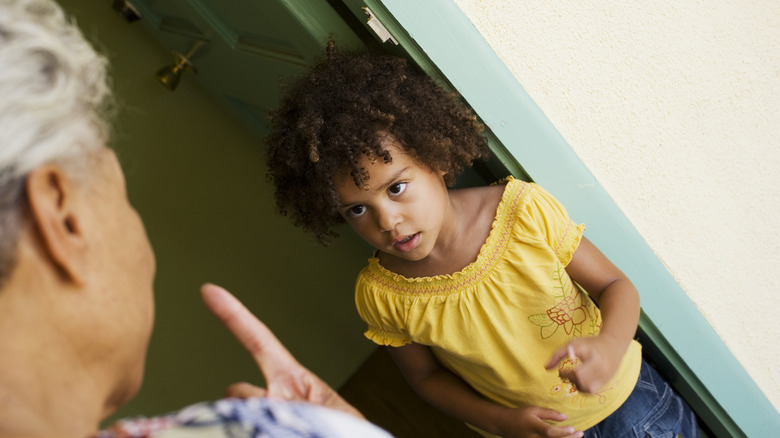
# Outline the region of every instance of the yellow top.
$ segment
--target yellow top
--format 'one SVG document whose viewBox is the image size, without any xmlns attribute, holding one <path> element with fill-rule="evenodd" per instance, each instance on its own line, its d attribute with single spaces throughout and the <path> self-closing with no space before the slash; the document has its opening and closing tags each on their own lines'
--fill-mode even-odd
<svg viewBox="0 0 780 438">
<path fill-rule="evenodd" d="M 557 369 L 548 372 L 544 367 L 554 352 L 573 338 L 598 335 L 602 322 L 599 310 L 584 290 L 572 282 L 565 269 L 580 242 L 584 226 L 575 224 L 560 203 L 540 187 L 510 177 L 497 210 L 491 231 L 476 260 L 458 273 L 433 277 L 409 278 L 388 271 L 373 257 L 359 275 L 356 284 L 356 303 L 359 313 L 368 326 L 365 336 L 380 345 L 400 346 L 412 342 L 428 346 L 441 364 L 462 378 L 486 398 L 504 406 L 541 406 L 567 413 L 568 420 L 562 423 L 582 431 L 596 424 L 613 412 L 627 399 L 637 381 L 641 364 L 641 346 L 633 340 L 616 374 L 600 393 L 594 394 L 579 393 L 570 383 L 559 378 Z M 574 366 L 567 358 L 561 366 Z"/>
</svg>

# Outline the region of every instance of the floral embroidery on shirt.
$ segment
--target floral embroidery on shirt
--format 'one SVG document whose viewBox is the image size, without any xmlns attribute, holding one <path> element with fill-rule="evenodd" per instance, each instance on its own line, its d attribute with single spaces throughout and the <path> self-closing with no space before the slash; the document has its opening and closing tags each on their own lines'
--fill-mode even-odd
<svg viewBox="0 0 780 438">
<path fill-rule="evenodd" d="M 551 396 L 564 396 L 570 399 L 572 404 L 578 404 L 581 408 L 586 401 L 584 396 L 580 394 L 576 386 L 569 380 L 561 377 L 560 382 L 552 387 L 549 392 Z M 567 369 L 571 369 L 582 362 L 578 359 L 573 360 L 568 358 L 561 363 L 559 368 L 559 372 Z"/>
<path fill-rule="evenodd" d="M 587 398 L 597 397 L 600 405 L 605 405 L 607 401 L 607 396 L 605 393 L 613 389 L 619 385 L 619 378 L 612 382 L 609 387 L 604 388 L 600 391 L 590 394 L 580 393 L 576 385 L 568 379 L 560 377 L 560 383 L 551 386 L 549 393 L 552 396 L 564 396 L 570 398 L 572 404 L 578 404 L 581 408 L 585 403 Z M 559 370 L 569 369 L 573 368 L 582 362 L 578 359 L 573 360 L 567 359 L 562 362 Z"/>
<path fill-rule="evenodd" d="M 528 317 L 531 322 L 540 327 L 540 334 L 542 339 L 547 339 L 553 336 L 562 327 L 566 334 L 573 337 L 583 336 L 583 323 L 589 319 L 588 334 L 595 335 L 600 325 L 597 320 L 599 316 L 591 317 L 586 301 L 587 299 L 581 290 L 574 285 L 563 267 L 558 263 L 553 273 L 553 288 L 556 292 L 554 296 L 556 301 L 553 306 L 547 309 L 545 313 L 534 314 Z"/>
<path fill-rule="evenodd" d="M 596 336 L 599 332 L 601 327 L 601 319 L 598 311 L 587 296 L 578 286 L 573 283 L 562 265 L 558 263 L 553 272 L 552 279 L 555 303 L 543 313 L 534 314 L 528 317 L 531 322 L 540 327 L 540 335 L 542 339 L 549 339 L 562 328 L 566 335 L 572 337 L 580 337 L 584 335 Z M 604 405 L 607 401 L 606 392 L 615 388 L 620 380 L 611 381 L 610 386 L 592 394 L 580 393 L 575 384 L 566 378 L 560 377 L 560 382 L 550 387 L 549 394 L 557 397 L 564 396 L 569 398 L 572 404 L 583 407 L 588 399 L 597 396 L 599 404 Z M 570 370 L 582 363 L 578 358 L 565 358 L 559 367 L 559 372 Z"/>
</svg>

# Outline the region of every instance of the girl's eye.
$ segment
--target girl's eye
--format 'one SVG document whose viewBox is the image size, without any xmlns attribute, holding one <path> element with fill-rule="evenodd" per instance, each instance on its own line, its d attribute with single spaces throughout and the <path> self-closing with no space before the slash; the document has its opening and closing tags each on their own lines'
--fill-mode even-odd
<svg viewBox="0 0 780 438">
<path fill-rule="evenodd" d="M 389 193 L 393 196 L 397 196 L 403 193 L 407 187 L 407 183 L 405 182 L 401 182 L 391 185 L 388 189 Z"/>
<path fill-rule="evenodd" d="M 348 211 L 348 215 L 352 217 L 358 217 L 362 216 L 365 212 L 366 211 L 366 207 L 362 205 L 358 205 L 351 207 Z"/>
</svg>

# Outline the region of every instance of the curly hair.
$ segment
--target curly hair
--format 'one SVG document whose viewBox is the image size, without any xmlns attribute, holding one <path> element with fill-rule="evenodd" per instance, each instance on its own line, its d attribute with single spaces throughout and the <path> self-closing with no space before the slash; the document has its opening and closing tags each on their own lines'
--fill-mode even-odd
<svg viewBox="0 0 780 438">
<path fill-rule="evenodd" d="M 348 171 L 358 187 L 363 187 L 369 177 L 368 172 L 359 165 L 363 157 L 378 158 L 388 163 L 393 159 L 382 146 L 379 133 L 389 133 L 399 142 L 403 150 L 421 164 L 443 174 L 447 186 L 452 186 L 457 176 L 477 159 L 487 159 L 489 152 L 483 126 L 468 106 L 461 102 L 457 94 L 445 90 L 403 58 L 375 53 L 354 53 L 337 50 L 334 43 L 329 42 L 326 56 L 307 75 L 296 80 L 286 89 L 278 108 L 271 112 L 271 134 L 266 138 L 268 175 L 274 184 L 276 204 L 280 213 L 291 218 L 294 224 L 313 234 L 320 243 L 327 245 L 332 237 L 339 236 L 332 228 L 344 221 L 338 212 L 339 201 L 334 182 L 334 177 Z"/>
</svg>

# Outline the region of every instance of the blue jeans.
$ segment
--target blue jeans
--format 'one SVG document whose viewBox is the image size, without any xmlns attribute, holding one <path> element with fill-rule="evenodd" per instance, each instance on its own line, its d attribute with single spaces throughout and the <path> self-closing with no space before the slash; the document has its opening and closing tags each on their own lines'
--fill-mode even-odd
<svg viewBox="0 0 780 438">
<path fill-rule="evenodd" d="M 655 369 L 643 360 L 638 381 L 630 396 L 623 405 L 600 423 L 585 431 L 584 438 L 621 438 L 625 437 L 644 438 L 672 438 L 676 437 L 691 438 L 696 438 L 700 436 L 696 418 L 693 412 L 687 404 L 658 373 Z"/>
</svg>

